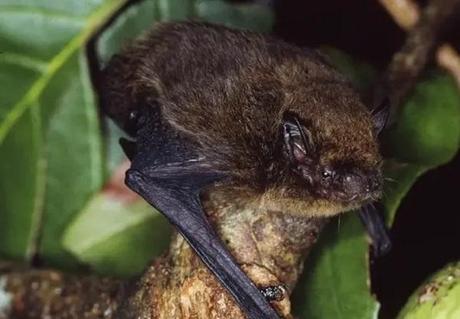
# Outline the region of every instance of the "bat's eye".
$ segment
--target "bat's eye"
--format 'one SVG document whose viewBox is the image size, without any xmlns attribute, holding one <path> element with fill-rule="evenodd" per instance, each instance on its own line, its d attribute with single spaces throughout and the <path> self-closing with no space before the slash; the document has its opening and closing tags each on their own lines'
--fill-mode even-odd
<svg viewBox="0 0 460 319">
<path fill-rule="evenodd" d="M 330 178 L 331 180 L 334 174 L 332 170 L 328 169 L 324 169 L 321 174 L 322 175 L 322 179 L 326 181 L 330 180 Z"/>
</svg>

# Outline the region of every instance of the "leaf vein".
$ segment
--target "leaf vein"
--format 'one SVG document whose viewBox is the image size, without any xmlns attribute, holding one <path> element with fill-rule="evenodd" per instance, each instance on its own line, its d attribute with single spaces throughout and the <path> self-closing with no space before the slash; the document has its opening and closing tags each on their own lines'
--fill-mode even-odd
<svg viewBox="0 0 460 319">
<path fill-rule="evenodd" d="M 101 6 L 92 14 L 88 17 L 86 25 L 82 28 L 81 32 L 71 39 L 57 55 L 52 58 L 46 70 L 35 82 L 21 100 L 16 103 L 13 107 L 6 115 L 3 122 L 0 125 L 0 144 L 1 144 L 9 131 L 27 109 L 31 107 L 34 101 L 38 99 L 52 78 L 65 63 L 76 51 L 83 44 L 91 37 L 97 27 L 101 26 L 105 21 L 109 17 L 127 1 L 125 0 L 112 0 Z"/>
<path fill-rule="evenodd" d="M 42 60 L 35 57 L 21 54 L 14 52 L 0 52 L 0 63 L 12 64 L 16 65 L 42 73 L 46 72 L 46 70 L 48 65 L 47 61 Z"/>
<path fill-rule="evenodd" d="M 86 22 L 85 18 L 81 16 L 77 16 L 65 13 L 61 11 L 53 10 L 49 9 L 24 6 L 14 5 L 0 5 L 0 9 L 2 13 L 11 14 L 27 14 L 40 15 L 47 18 L 59 19 L 71 22 L 76 23 L 82 24 Z"/>
</svg>

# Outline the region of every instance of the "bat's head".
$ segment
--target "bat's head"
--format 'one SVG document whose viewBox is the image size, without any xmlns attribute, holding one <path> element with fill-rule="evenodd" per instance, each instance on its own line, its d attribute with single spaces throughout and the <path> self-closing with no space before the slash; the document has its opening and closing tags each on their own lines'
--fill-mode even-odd
<svg viewBox="0 0 460 319">
<path fill-rule="evenodd" d="M 380 197 L 382 190 L 381 158 L 377 141 L 377 137 L 382 121 L 380 112 L 375 116 L 361 103 L 359 98 L 351 89 L 337 85 L 328 85 L 318 92 L 310 91 L 304 105 L 297 104 L 287 108 L 282 117 L 279 132 L 279 140 L 278 153 L 283 155 L 278 157 L 284 168 L 284 173 L 279 174 L 276 184 L 263 198 L 268 203 L 278 201 L 285 210 L 310 213 L 320 215 L 332 215 L 361 206 L 367 202 L 376 200 Z"/>
<path fill-rule="evenodd" d="M 285 160 L 289 163 L 290 169 L 305 182 L 305 186 L 314 197 L 345 203 L 359 203 L 371 199 L 377 199 L 381 194 L 382 177 L 379 157 L 372 147 L 372 138 L 369 133 L 368 146 L 356 141 L 346 149 L 343 144 L 335 144 L 340 138 L 331 138 L 328 142 L 324 140 L 317 144 L 311 131 L 296 115 L 287 114 L 284 119 L 282 126 L 283 142 L 283 152 Z M 361 137 L 365 139 L 365 134 Z"/>
</svg>

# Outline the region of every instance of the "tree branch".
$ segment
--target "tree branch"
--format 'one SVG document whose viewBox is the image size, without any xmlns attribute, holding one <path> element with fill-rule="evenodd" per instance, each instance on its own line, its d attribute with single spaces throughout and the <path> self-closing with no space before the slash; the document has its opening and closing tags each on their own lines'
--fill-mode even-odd
<svg viewBox="0 0 460 319">
<path fill-rule="evenodd" d="M 22 318 L 26 319 L 31 318 L 41 319 L 45 318 L 68 319 L 83 319 L 112 318 L 118 306 L 118 302 L 122 299 L 120 295 L 122 291 L 120 281 L 92 276 L 84 276 L 66 275 L 61 272 L 50 270 L 39 270 L 21 269 L 14 265 L 0 264 L 0 319 Z"/>
<path fill-rule="evenodd" d="M 407 31 L 413 27 L 420 18 L 420 9 L 417 3 L 412 0 L 379 0 L 398 25 Z M 447 43 L 443 43 L 436 49 L 436 60 L 439 65 L 447 71 L 452 74 L 456 81 L 458 86 L 460 87 L 460 56 L 453 46 Z"/>
<path fill-rule="evenodd" d="M 460 0 L 432 0 L 424 9 L 419 18 L 417 6 L 411 1 L 401 1 L 379 0 L 395 18 L 396 21 L 403 27 L 409 29 L 408 35 L 402 49 L 394 55 L 384 75 L 379 89 L 389 93 L 390 100 L 394 106 L 399 106 L 406 95 L 407 95 L 430 58 L 430 55 L 437 46 L 437 40 L 444 27 L 458 12 Z M 442 51 L 437 53 L 438 61 L 457 77 L 458 55 L 452 53 L 452 48 L 441 47 Z"/>
</svg>

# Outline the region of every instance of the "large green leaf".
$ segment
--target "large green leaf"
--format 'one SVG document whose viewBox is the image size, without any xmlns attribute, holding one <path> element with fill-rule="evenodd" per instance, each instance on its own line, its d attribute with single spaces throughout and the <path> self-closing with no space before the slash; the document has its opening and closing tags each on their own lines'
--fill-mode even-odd
<svg viewBox="0 0 460 319">
<path fill-rule="evenodd" d="M 398 114 L 396 121 L 385 134 L 387 150 L 392 157 L 404 162 L 434 167 L 447 163 L 455 156 L 458 151 L 460 143 L 460 93 L 454 79 L 445 73 L 437 72 L 430 72 L 423 77 L 415 87 L 411 95 Z"/>
<path fill-rule="evenodd" d="M 409 299 L 397 318 L 400 319 L 456 319 L 460 318 L 460 261 L 449 264 L 433 275 L 415 291 Z"/>
<path fill-rule="evenodd" d="M 387 225 L 390 226 L 393 224 L 397 210 L 401 203 L 401 202 L 418 178 L 420 176 L 425 173 L 428 169 L 427 167 L 415 164 L 401 163 L 395 160 L 386 160 L 384 167 L 386 181 L 385 182 L 384 191 L 382 200 L 385 210 L 385 216 Z"/>
<path fill-rule="evenodd" d="M 109 193 L 105 192 L 96 195 L 67 230 L 64 239 L 64 246 L 83 262 L 89 265 L 98 272 L 106 275 L 119 276 L 132 276 L 141 272 L 152 258 L 162 253 L 169 244 L 170 232 L 170 227 L 167 221 L 160 213 L 152 211 L 152 207 L 139 197 L 132 201 L 125 201 Z"/>
<path fill-rule="evenodd" d="M 368 272 L 368 260 L 367 256 L 368 244 L 361 224 L 355 213 L 349 213 L 334 220 L 323 232 L 318 243 L 315 247 L 312 255 L 308 257 L 304 273 L 298 284 L 294 297 L 295 312 L 302 318 L 315 319 L 331 318 L 346 319 L 365 319 L 376 318 L 380 304 L 373 297 L 370 292 Z"/>
<path fill-rule="evenodd" d="M 16 1 L 0 0 L 0 83 L 2 87 L 0 94 L 0 178 L 0 255 L 16 258 L 28 258 L 37 253 L 53 263 L 61 264 L 68 261 L 59 241 L 63 228 L 89 197 L 102 184 L 102 151 L 98 119 L 89 77 L 84 46 L 94 32 L 124 4 L 124 0 L 62 1 L 40 1 L 28 0 Z"/>
<path fill-rule="evenodd" d="M 195 15 L 195 6 L 196 0 L 156 0 L 157 8 L 159 12 L 159 21 L 173 21 L 184 20 L 189 18 L 193 18 Z"/>
</svg>

